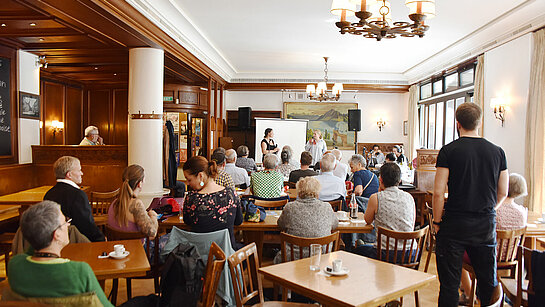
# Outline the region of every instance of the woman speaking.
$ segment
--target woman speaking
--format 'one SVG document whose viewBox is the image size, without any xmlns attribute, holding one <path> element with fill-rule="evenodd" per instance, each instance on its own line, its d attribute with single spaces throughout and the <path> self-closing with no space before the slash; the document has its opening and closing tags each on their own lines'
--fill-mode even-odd
<svg viewBox="0 0 545 307">
<path fill-rule="evenodd" d="M 271 128 L 267 128 L 266 130 L 265 128 L 264 138 L 261 142 L 262 155 L 262 161 L 264 157 L 264 156 L 269 153 L 276 154 L 279 150 L 278 146 L 274 141 L 272 138 L 274 135 L 273 129 Z"/>
<path fill-rule="evenodd" d="M 305 150 L 310 152 L 312 157 L 312 165 L 314 165 L 321 160 L 324 154 L 327 149 L 327 146 L 325 142 L 322 138 L 322 136 L 321 131 L 317 129 L 313 131 L 313 136 L 307 143 L 305 147 Z"/>
</svg>

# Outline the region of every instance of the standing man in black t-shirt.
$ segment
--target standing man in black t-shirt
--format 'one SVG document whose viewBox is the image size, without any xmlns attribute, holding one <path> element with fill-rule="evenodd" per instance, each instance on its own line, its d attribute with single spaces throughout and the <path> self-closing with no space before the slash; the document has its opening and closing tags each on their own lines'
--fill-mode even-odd
<svg viewBox="0 0 545 307">
<path fill-rule="evenodd" d="M 502 149 L 479 136 L 478 129 L 482 113 L 480 107 L 473 103 L 464 103 L 456 109 L 456 125 L 460 138 L 442 147 L 437 158 L 433 200 L 434 227 L 437 232 L 436 260 L 440 284 L 439 306 L 458 306 L 460 281 L 464 251 L 468 254 L 476 274 L 478 289 L 478 295 L 483 305 L 488 305 L 494 289 L 497 285 L 496 272 L 496 254 L 495 207 L 503 202 L 507 194 L 508 186 L 508 174 L 505 154 Z M 444 194 L 448 183 L 448 202 L 444 204 Z M 444 216 L 440 216 L 444 209 Z"/>
</svg>

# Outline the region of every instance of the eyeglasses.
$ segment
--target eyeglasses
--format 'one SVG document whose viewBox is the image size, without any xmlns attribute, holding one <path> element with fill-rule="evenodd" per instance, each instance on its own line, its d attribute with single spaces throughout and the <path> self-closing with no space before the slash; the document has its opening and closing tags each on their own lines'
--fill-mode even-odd
<svg viewBox="0 0 545 307">
<path fill-rule="evenodd" d="M 62 227 L 63 226 L 67 224 L 70 225 L 70 224 L 72 220 L 72 218 L 66 218 L 65 222 L 61 224 L 54 229 L 52 233 L 52 237 L 54 235 L 55 231 Z"/>
</svg>

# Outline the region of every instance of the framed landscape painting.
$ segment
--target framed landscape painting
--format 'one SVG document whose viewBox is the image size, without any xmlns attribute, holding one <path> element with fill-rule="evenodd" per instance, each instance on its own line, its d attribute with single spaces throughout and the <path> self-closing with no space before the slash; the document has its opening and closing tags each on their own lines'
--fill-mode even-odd
<svg viewBox="0 0 545 307">
<path fill-rule="evenodd" d="M 352 131 L 348 131 L 348 109 L 357 109 L 357 103 L 338 103 L 288 102 L 284 102 L 284 117 L 287 119 L 308 119 L 307 141 L 312 137 L 313 130 L 317 129 L 321 130 L 323 138 L 327 145 L 328 149 L 336 147 L 342 150 L 354 150 L 355 133 Z"/>
</svg>

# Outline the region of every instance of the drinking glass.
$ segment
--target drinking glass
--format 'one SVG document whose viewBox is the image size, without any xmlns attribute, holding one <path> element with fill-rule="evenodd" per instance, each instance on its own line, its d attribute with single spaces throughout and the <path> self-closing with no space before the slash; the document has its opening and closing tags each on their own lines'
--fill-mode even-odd
<svg viewBox="0 0 545 307">
<path fill-rule="evenodd" d="M 313 271 L 319 271 L 320 269 L 320 263 L 322 250 L 322 246 L 319 244 L 311 244 L 310 247 L 310 270 Z"/>
</svg>

